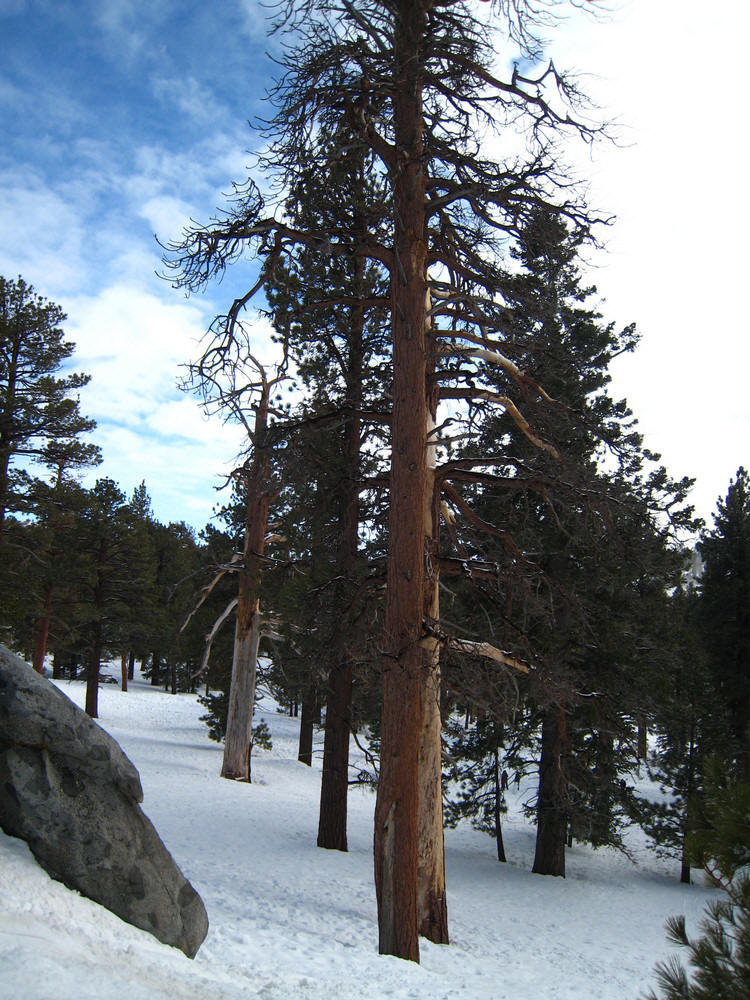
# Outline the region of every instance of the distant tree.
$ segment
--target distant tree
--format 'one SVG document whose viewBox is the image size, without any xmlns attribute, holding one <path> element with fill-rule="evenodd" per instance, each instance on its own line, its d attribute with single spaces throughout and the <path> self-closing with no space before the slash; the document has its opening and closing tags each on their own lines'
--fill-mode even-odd
<svg viewBox="0 0 750 1000">
<path fill-rule="evenodd" d="M 85 574 L 81 588 L 80 629 L 87 655 L 86 669 L 87 683 L 85 710 L 94 719 L 98 714 L 98 688 L 101 662 L 104 654 L 120 651 L 126 634 L 131 611 L 148 579 L 149 539 L 143 527 L 128 506 L 125 495 L 111 479 L 98 479 L 88 496 L 88 501 L 80 517 L 78 543 L 85 558 Z"/>
<path fill-rule="evenodd" d="M 466 731 L 459 725 L 448 725 L 450 767 L 446 776 L 457 784 L 457 793 L 450 798 L 445 810 L 446 826 L 453 827 L 462 819 L 469 818 L 475 828 L 492 836 L 495 841 L 498 861 L 505 863 L 506 859 L 502 832 L 502 817 L 507 811 L 502 777 L 504 772 L 503 737 L 502 727 L 492 719 L 485 719 Z"/>
<path fill-rule="evenodd" d="M 81 578 L 82 558 L 78 543 L 76 520 L 85 508 L 86 491 L 64 474 L 62 467 L 52 485 L 37 482 L 31 494 L 36 519 L 28 527 L 27 535 L 33 554 L 31 580 L 35 585 L 33 590 L 35 615 L 33 656 L 32 663 L 35 670 L 42 674 L 46 654 L 49 634 L 54 621 L 66 628 L 69 623 L 59 616 L 76 601 L 78 584 Z"/>
<path fill-rule="evenodd" d="M 98 449 L 79 440 L 81 435 L 93 430 L 95 422 L 80 415 L 78 399 L 72 395 L 90 381 L 90 375 L 72 374 L 58 377 L 57 372 L 73 353 L 75 344 L 63 339 L 62 324 L 66 317 L 58 306 L 44 299 L 20 278 L 13 282 L 0 276 L 0 544 L 2 544 L 6 510 L 28 511 L 30 477 L 24 463 L 35 462 L 56 468 L 63 454 L 67 470 L 98 463 Z"/>
<path fill-rule="evenodd" d="M 637 793 L 634 800 L 634 814 L 644 829 L 655 840 L 657 853 L 680 859 L 680 881 L 689 883 L 695 859 L 691 857 L 690 841 L 705 792 L 706 763 L 711 755 L 727 751 L 726 714 L 722 707 L 708 667 L 699 617 L 699 596 L 689 580 L 671 595 L 659 670 L 650 671 L 652 687 L 651 709 L 652 729 L 655 739 L 646 761 L 650 777 L 659 783 L 662 795 L 657 799 Z"/>
<path fill-rule="evenodd" d="M 700 585 L 700 608 L 710 669 L 721 699 L 727 710 L 734 749 L 745 779 L 750 781 L 750 476 L 742 466 L 730 484 L 725 499 L 718 501 L 712 530 L 705 533 L 698 547 L 704 564 Z"/>
</svg>

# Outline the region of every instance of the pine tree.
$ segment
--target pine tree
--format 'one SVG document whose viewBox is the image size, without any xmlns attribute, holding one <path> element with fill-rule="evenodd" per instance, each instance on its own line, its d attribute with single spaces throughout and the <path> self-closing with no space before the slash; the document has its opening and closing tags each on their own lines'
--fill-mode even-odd
<svg viewBox="0 0 750 1000">
<path fill-rule="evenodd" d="M 29 512 L 31 477 L 25 465 L 31 461 L 55 468 L 63 463 L 68 470 L 98 463 L 98 448 L 80 442 L 80 436 L 92 430 L 96 424 L 80 414 L 78 401 L 73 394 L 89 382 L 90 376 L 81 374 L 57 375 L 62 365 L 73 354 L 75 344 L 64 340 L 62 325 L 66 317 L 58 306 L 44 299 L 20 278 L 10 281 L 0 276 L 0 546 L 2 542 L 6 513 L 9 509 Z"/>
<path fill-rule="evenodd" d="M 317 844 L 322 848 L 346 850 L 347 800 L 354 677 L 365 656 L 366 630 L 362 628 L 369 587 L 364 582 L 369 571 L 361 539 L 375 534 L 371 503 L 365 512 L 361 496 L 376 474 L 391 402 L 387 397 L 387 279 L 381 268 L 357 256 L 325 262 L 303 245 L 277 269 L 268 292 L 274 320 L 296 370 L 303 399 L 289 420 L 293 427 L 284 454 L 284 502 L 291 512 L 281 532 L 295 553 L 295 578 L 279 606 L 280 628 L 288 633 L 285 670 L 304 660 L 307 669 L 301 734 L 312 734 L 309 712 L 319 690 L 325 694 L 325 731 Z M 295 228 L 326 230 L 343 218 L 354 238 L 364 239 L 388 214 L 387 194 L 376 174 L 373 155 L 347 144 L 345 133 L 328 136 L 333 162 L 325 177 L 303 165 L 285 207 Z"/>
<path fill-rule="evenodd" d="M 708 772 L 713 774 L 714 784 L 707 789 L 705 815 L 707 823 L 698 842 L 707 869 L 725 889 L 726 897 L 708 904 L 706 916 L 701 924 L 702 936 L 693 940 L 687 935 L 684 916 L 671 918 L 666 925 L 669 941 L 688 950 L 690 970 L 686 969 L 676 958 L 657 965 L 655 972 L 661 991 L 661 1000 L 745 1000 L 750 994 L 750 878 L 746 872 L 750 857 L 750 786 L 733 779 L 725 779 L 716 762 Z M 649 992 L 645 1000 L 660 1000 L 656 993 Z"/>
<path fill-rule="evenodd" d="M 680 586 L 670 598 L 660 669 L 651 673 L 652 682 L 651 719 L 656 740 L 647 761 L 649 776 L 659 783 L 664 797 L 657 801 L 637 794 L 633 812 L 643 828 L 655 840 L 657 853 L 667 856 L 676 856 L 680 861 L 680 881 L 689 884 L 692 858 L 689 845 L 704 792 L 706 762 L 711 755 L 726 748 L 726 714 L 722 710 L 709 671 L 699 623 L 699 596 L 690 580 L 684 586 Z"/>
<path fill-rule="evenodd" d="M 710 668 L 721 699 L 729 714 L 729 724 L 736 755 L 746 779 L 750 780 L 750 478 L 742 466 L 730 485 L 725 499 L 718 501 L 712 530 L 705 533 L 699 545 L 699 551 L 704 563 L 700 586 L 700 607 Z"/>
<path fill-rule="evenodd" d="M 540 730 L 536 873 L 564 875 L 565 845 L 569 832 L 594 844 L 621 843 L 618 830 L 628 820 L 629 796 L 622 777 L 636 764 L 634 726 L 646 663 L 655 658 L 656 625 L 665 594 L 679 570 L 679 559 L 671 547 L 672 527 L 689 523 L 689 511 L 683 507 L 689 482 L 673 483 L 643 448 L 625 401 L 614 400 L 608 392 L 610 361 L 619 354 L 634 349 L 638 339 L 632 326 L 620 331 L 603 321 L 591 302 L 595 290 L 583 284 L 580 271 L 580 237 L 550 212 L 538 210 L 523 228 L 515 254 L 521 266 L 509 285 L 507 319 L 522 369 L 556 401 L 552 408 L 530 394 L 523 411 L 538 435 L 553 443 L 566 464 L 562 468 L 548 450 L 535 447 L 507 415 L 488 414 L 482 418 L 482 447 L 501 454 L 504 483 L 470 472 L 465 474 L 466 487 L 475 490 L 474 509 L 485 522 L 503 526 L 493 543 L 475 531 L 462 537 L 465 552 L 481 549 L 486 566 L 498 566 L 496 585 L 485 583 L 474 602 L 494 609 L 496 630 L 533 668 L 521 685 L 533 711 L 522 716 L 524 725 Z M 665 531 L 658 518 L 666 511 L 674 523 Z M 483 704 L 484 711 L 504 713 L 504 706 Z M 535 745 L 530 731 L 523 741 L 529 747 Z"/>
<path fill-rule="evenodd" d="M 472 729 L 464 730 L 459 725 L 447 726 L 450 742 L 450 759 L 455 762 L 446 776 L 457 784 L 457 795 L 452 796 L 446 807 L 445 822 L 448 827 L 455 827 L 463 818 L 469 818 L 475 829 L 487 833 L 495 839 L 498 862 L 506 862 L 502 833 L 501 816 L 507 812 L 503 783 L 504 764 L 501 752 L 503 745 L 503 730 L 492 718 L 481 721 Z"/>
<path fill-rule="evenodd" d="M 89 495 L 79 523 L 78 543 L 85 560 L 85 573 L 81 587 L 80 630 L 86 650 L 86 670 L 87 682 L 85 710 L 94 719 L 98 714 L 98 688 L 101 662 L 105 653 L 113 653 L 121 648 L 129 619 L 129 610 L 135 603 L 148 575 L 149 546 L 147 534 L 128 506 L 125 495 L 111 479 L 98 479 Z"/>
</svg>

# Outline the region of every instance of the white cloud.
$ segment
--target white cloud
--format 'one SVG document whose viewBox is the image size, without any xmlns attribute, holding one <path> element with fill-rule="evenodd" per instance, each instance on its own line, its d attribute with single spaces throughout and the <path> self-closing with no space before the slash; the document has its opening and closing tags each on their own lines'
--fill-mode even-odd
<svg viewBox="0 0 750 1000">
<path fill-rule="evenodd" d="M 33 171 L 13 170 L 0 175 L 0 273 L 12 276 L 21 273 L 27 281 L 34 283 L 40 293 L 52 298 L 63 288 L 77 287 L 86 236 L 82 221 L 74 205 L 48 186 L 40 175 Z"/>
<path fill-rule="evenodd" d="M 276 11 L 272 5 L 265 4 L 256 0 L 240 0 L 240 7 L 244 16 L 244 26 L 248 35 L 253 42 L 269 45 L 274 40 L 268 38 L 267 34 Z"/>
<path fill-rule="evenodd" d="M 91 383 L 81 391 L 81 411 L 99 423 L 93 438 L 103 451 L 104 464 L 86 476 L 89 483 L 104 475 L 114 478 L 128 495 L 144 478 L 154 501 L 155 515 L 163 520 L 185 519 L 199 527 L 210 517 L 213 504 L 217 502 L 214 490 L 235 466 L 237 455 L 247 446 L 244 432 L 237 425 L 224 423 L 219 417 L 206 418 L 196 398 L 178 392 L 176 385 L 184 364 L 197 356 L 199 341 L 207 324 L 204 305 L 195 300 L 183 300 L 164 285 L 157 285 L 160 294 L 133 283 L 109 286 L 97 295 L 79 297 L 67 303 L 70 318 L 65 331 L 77 346 L 74 361 L 75 370 L 94 373 Z M 264 358 L 272 349 L 261 337 L 268 333 L 267 325 L 258 323 L 258 341 Z"/>
<path fill-rule="evenodd" d="M 153 90 L 157 98 L 190 118 L 196 123 L 212 123 L 215 128 L 218 118 L 226 116 L 226 109 L 220 107 L 212 90 L 203 85 L 192 76 L 173 78 L 158 75 L 152 82 Z"/>
</svg>

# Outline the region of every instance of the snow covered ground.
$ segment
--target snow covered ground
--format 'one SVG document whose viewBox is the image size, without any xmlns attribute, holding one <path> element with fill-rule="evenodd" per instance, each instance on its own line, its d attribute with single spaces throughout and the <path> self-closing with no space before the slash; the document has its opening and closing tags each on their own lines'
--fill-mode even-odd
<svg viewBox="0 0 750 1000">
<path fill-rule="evenodd" d="M 613 851 L 574 847 L 567 855 L 567 880 L 531 875 L 535 832 L 520 816 L 518 793 L 513 790 L 503 833 L 509 864 L 497 863 L 492 840 L 466 825 L 446 832 L 446 863 L 451 946 L 436 946 L 423 941 L 421 965 L 378 955 L 371 853 L 373 793 L 355 788 L 350 797 L 349 854 L 322 851 L 315 847 L 320 764 L 310 769 L 296 762 L 298 721 L 270 711 L 262 713 L 272 732 L 273 750 L 254 752 L 253 785 L 220 780 L 221 746 L 208 740 L 201 707 L 192 695 L 171 696 L 137 681 L 126 694 L 107 684 L 99 691 L 100 724 L 117 739 L 141 773 L 145 810 L 183 871 L 203 897 L 210 920 L 209 934 L 194 962 L 50 879 L 34 861 L 24 842 L 0 835 L 0 1000 L 356 1000 L 634 1000 L 653 980 L 653 963 L 669 954 L 663 924 L 669 915 L 684 913 L 693 932 L 712 891 L 678 884 L 678 865 L 657 861 L 637 836 L 631 840 L 636 864 Z M 84 685 L 62 682 L 59 687 L 77 704 L 83 705 Z"/>
</svg>

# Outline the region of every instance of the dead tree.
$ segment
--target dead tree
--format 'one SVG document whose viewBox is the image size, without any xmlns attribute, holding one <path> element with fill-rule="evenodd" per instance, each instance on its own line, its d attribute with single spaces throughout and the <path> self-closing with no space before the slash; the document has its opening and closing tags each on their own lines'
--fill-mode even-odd
<svg viewBox="0 0 750 1000">
<path fill-rule="evenodd" d="M 533 76 L 514 70 L 509 80 L 495 75 L 490 40 L 499 25 L 529 52 L 538 5 L 527 0 L 501 0 L 498 25 L 489 6 L 477 12 L 460 0 L 446 2 L 298 0 L 290 3 L 286 21 L 294 26 L 296 42 L 274 96 L 278 110 L 268 129 L 268 151 L 262 163 L 286 191 L 295 183 L 299 149 L 304 149 L 307 166 L 327 175 L 337 154 L 318 140 L 321 122 L 346 131 L 348 141 L 372 152 L 389 193 L 390 223 L 361 234 L 343 217 L 322 230 L 291 226 L 281 200 L 268 205 L 252 179 L 238 188 L 229 212 L 209 225 L 191 229 L 169 257 L 178 285 L 198 288 L 250 249 L 264 261 L 264 269 L 243 304 L 262 286 L 274 264 L 304 246 L 329 261 L 355 257 L 377 262 L 389 274 L 392 354 L 390 499 L 385 624 L 382 641 L 383 693 L 381 763 L 375 821 L 375 869 L 380 951 L 418 961 L 420 932 L 436 941 L 447 941 L 441 835 L 434 834 L 439 796 L 438 760 L 440 727 L 425 716 L 438 691 L 435 592 L 440 501 L 432 480 L 446 493 L 454 469 L 429 467 L 428 449 L 442 444 L 439 428 L 460 423 L 460 434 L 473 433 L 476 406 L 500 407 L 531 441 L 555 456 L 555 446 L 537 434 L 523 415 L 524 399 L 545 396 L 513 359 L 513 345 L 504 342 L 504 254 L 530 213 L 542 206 L 565 218 L 571 226 L 587 231 L 592 220 L 549 155 L 549 135 L 567 128 L 590 140 L 599 129 L 570 113 L 581 95 L 551 64 Z M 482 156 L 476 137 L 486 130 L 514 130 L 527 130 L 531 153 L 499 163 Z M 503 476 L 502 455 L 465 460 L 460 475 Z M 455 492 L 449 495 L 456 517 L 471 517 L 471 507 Z M 232 322 L 215 329 L 217 346 L 232 340 Z M 501 372 L 507 384 L 498 390 L 496 373 Z"/>
<path fill-rule="evenodd" d="M 273 413 L 272 392 L 286 376 L 282 362 L 274 378 L 269 378 L 264 366 L 250 351 L 245 330 L 241 329 L 235 313 L 232 345 L 210 346 L 198 362 L 190 366 L 190 377 L 185 386 L 202 394 L 205 405 L 241 422 L 247 432 L 250 445 L 248 460 L 235 472 L 245 499 L 244 540 L 242 554 L 224 569 L 235 573 L 237 580 L 237 595 L 214 627 L 211 637 L 234 609 L 236 618 L 225 743 L 221 772 L 221 777 L 243 781 L 250 781 L 250 754 L 258 653 L 262 624 L 260 608 L 261 580 L 268 524 L 269 505 L 274 494 L 270 473 L 271 462 L 268 426 L 269 413 Z M 248 410 L 255 412 L 251 423 Z"/>
</svg>

